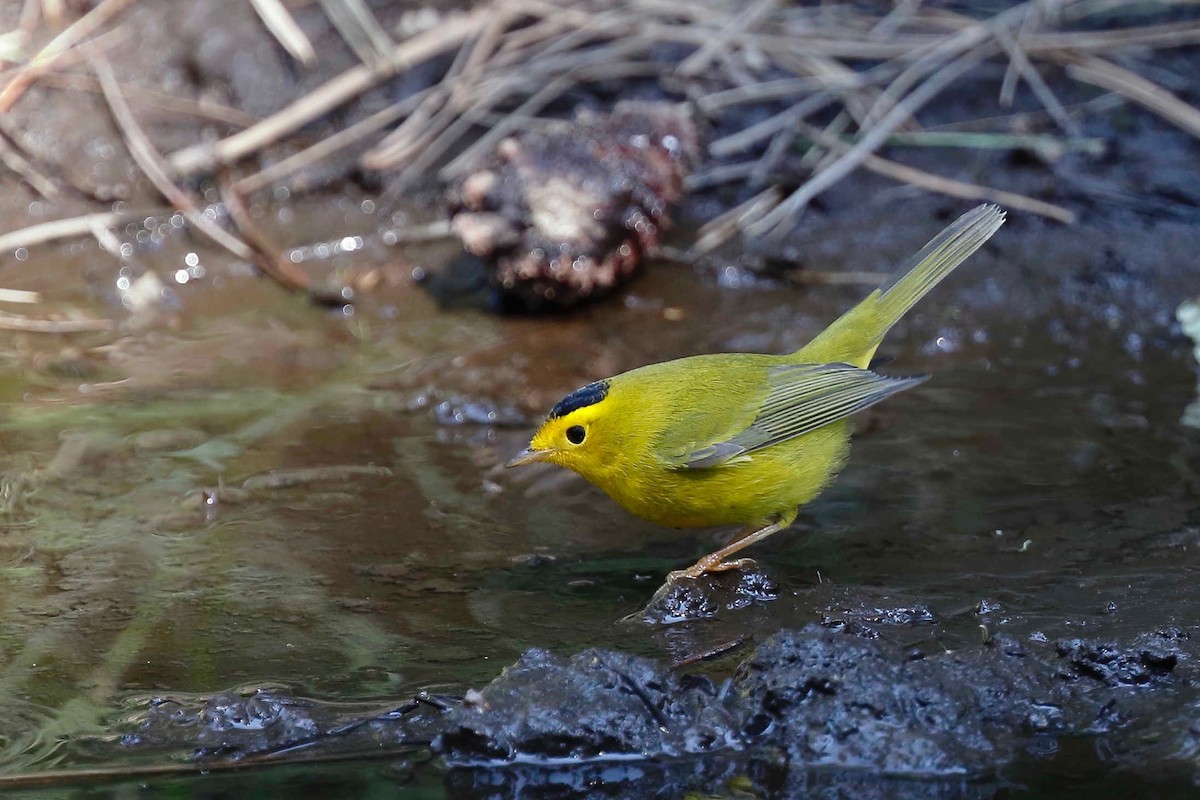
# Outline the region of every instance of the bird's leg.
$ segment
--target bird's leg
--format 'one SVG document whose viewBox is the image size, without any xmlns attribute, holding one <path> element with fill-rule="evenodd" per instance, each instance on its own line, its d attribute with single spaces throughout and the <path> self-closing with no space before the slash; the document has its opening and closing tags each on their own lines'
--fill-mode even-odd
<svg viewBox="0 0 1200 800">
<path fill-rule="evenodd" d="M 697 563 L 688 569 L 671 572 L 642 611 L 626 617 L 624 621 L 650 620 L 656 616 L 655 609 L 661 608 L 660 602 L 669 594 L 681 578 L 695 579 L 708 572 L 715 572 L 752 566 L 754 562 L 750 559 L 726 560 L 731 556 L 785 528 L 793 522 L 798 512 L 794 510 L 785 514 L 781 514 L 775 521 L 762 527 L 751 526 L 738 533 L 725 547 L 700 559 Z"/>
<path fill-rule="evenodd" d="M 671 584 L 682 578 L 695 579 L 706 573 L 738 569 L 753 565 L 753 559 L 739 559 L 731 561 L 726 560 L 741 550 L 765 539 L 790 525 L 796 517 L 796 511 L 781 515 L 776 521 L 760 528 L 749 527 L 739 533 L 724 547 L 700 559 L 692 566 L 684 570 L 674 571 L 668 575 L 667 584 Z"/>
</svg>

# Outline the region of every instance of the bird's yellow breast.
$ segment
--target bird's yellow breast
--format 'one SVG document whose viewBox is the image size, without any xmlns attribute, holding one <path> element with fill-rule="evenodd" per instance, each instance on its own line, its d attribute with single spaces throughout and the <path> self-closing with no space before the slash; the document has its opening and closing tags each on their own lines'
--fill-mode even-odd
<svg viewBox="0 0 1200 800">
<path fill-rule="evenodd" d="M 736 463 L 701 469 L 656 468 L 636 470 L 623 479 L 595 482 L 628 511 L 658 524 L 671 527 L 693 527 L 764 524 L 776 515 L 784 515 L 815 498 L 846 462 L 850 438 L 843 420 L 797 438 L 755 452 Z"/>
</svg>

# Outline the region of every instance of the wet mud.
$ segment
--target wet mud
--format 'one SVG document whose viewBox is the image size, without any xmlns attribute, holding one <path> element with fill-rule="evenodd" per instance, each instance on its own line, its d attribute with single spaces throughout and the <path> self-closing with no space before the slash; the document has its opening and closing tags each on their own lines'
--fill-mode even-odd
<svg viewBox="0 0 1200 800">
<path fill-rule="evenodd" d="M 849 796 L 934 798 L 991 797 L 1010 780 L 1015 761 L 1053 759 L 1062 742 L 1085 739 L 1105 755 L 1106 765 L 1145 779 L 1187 781 L 1200 777 L 1197 645 L 1182 628 L 1163 629 L 1122 642 L 1107 640 L 1018 641 L 1006 635 L 956 649 L 900 648 L 870 635 L 814 625 L 771 635 L 722 680 L 686 671 L 673 671 L 650 659 L 590 648 L 568 657 L 531 649 L 486 686 L 460 697 L 420 695 L 392 709 L 369 709 L 296 697 L 281 689 L 216 695 L 199 703 L 159 696 L 123 723 L 119 737 L 91 742 L 93 756 L 116 747 L 145 752 L 187 750 L 197 765 L 263 765 L 307 751 L 326 756 L 430 747 L 449 766 L 448 795 L 478 798 L 509 796 L 514 787 L 564 797 L 602 780 L 608 797 L 644 797 L 648 780 L 669 797 L 741 783 L 740 791 L 767 797 Z"/>
</svg>

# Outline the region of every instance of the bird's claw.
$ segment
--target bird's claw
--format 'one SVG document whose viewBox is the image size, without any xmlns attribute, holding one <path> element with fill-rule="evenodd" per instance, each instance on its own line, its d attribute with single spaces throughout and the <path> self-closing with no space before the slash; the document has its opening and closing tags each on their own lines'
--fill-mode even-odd
<svg viewBox="0 0 1200 800">
<path fill-rule="evenodd" d="M 687 569 L 674 571 L 668 574 L 664 585 L 672 585 L 685 578 L 695 580 L 707 573 L 753 568 L 757 566 L 756 562 L 750 558 L 742 558 L 728 561 L 712 560 L 705 557 Z"/>
</svg>

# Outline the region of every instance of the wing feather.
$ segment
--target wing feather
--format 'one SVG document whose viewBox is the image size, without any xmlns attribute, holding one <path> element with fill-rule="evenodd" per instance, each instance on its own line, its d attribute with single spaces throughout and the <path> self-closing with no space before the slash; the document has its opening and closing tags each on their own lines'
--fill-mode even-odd
<svg viewBox="0 0 1200 800">
<path fill-rule="evenodd" d="M 902 378 L 888 377 L 844 363 L 781 365 L 770 369 L 768 393 L 752 423 L 745 429 L 726 440 L 713 443 L 695 450 L 684 456 L 679 466 L 687 468 L 710 468 L 742 460 L 754 451 L 795 438 L 865 409 L 896 393 L 912 387 L 926 380 L 925 376 Z"/>
</svg>

